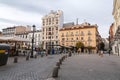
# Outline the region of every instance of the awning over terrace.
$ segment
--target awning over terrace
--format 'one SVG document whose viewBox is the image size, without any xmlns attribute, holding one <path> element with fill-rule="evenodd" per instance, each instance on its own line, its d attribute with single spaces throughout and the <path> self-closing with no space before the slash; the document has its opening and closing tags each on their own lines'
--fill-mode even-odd
<svg viewBox="0 0 120 80">
<path fill-rule="evenodd" d="M 30 40 L 29 39 L 25 39 L 20 37 L 15 36 L 13 37 L 5 37 L 1 36 L 0 38 L 0 42 L 4 41 L 8 41 L 13 42 L 11 41 L 16 42 L 30 42 Z"/>
</svg>

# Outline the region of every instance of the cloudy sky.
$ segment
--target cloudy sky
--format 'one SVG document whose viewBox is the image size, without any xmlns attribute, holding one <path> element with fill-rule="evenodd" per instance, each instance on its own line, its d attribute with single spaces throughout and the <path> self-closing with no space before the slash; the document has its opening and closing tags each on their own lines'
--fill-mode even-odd
<svg viewBox="0 0 120 80">
<path fill-rule="evenodd" d="M 86 21 L 92 24 L 98 24 L 99 28 L 98 29 L 102 37 L 107 37 L 108 35 L 109 27 L 114 20 L 113 19 L 112 13 L 113 5 L 113 0 L 0 0 L 0 30 L 2 30 L 4 28 L 16 25 L 31 25 L 35 24 L 39 30 L 41 26 L 41 17 L 45 15 L 51 11 L 49 10 L 62 10 L 64 13 L 64 21 L 65 23 L 70 22 L 75 22 L 77 17 L 79 19 L 79 23 L 84 23 L 82 22 Z"/>
</svg>

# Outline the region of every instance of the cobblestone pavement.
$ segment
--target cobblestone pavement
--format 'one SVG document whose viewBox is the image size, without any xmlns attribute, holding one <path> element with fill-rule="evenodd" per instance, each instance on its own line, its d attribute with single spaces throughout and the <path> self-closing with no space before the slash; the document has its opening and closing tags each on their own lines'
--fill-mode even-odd
<svg viewBox="0 0 120 80">
<path fill-rule="evenodd" d="M 9 58 L 8 63 L 8 64 L 4 66 L 0 66 L 0 80 L 45 80 L 50 77 L 51 77 L 51 75 L 53 68 L 54 67 L 56 63 L 62 55 L 48 55 L 50 56 L 46 56 L 42 58 L 41 57 L 37 57 L 37 59 L 31 59 L 28 61 L 26 61 L 25 57 L 19 57 L 18 63 L 13 63 L 13 58 Z"/>
<path fill-rule="evenodd" d="M 66 59 L 63 63 L 63 65 L 62 65 L 60 70 L 59 71 L 59 78 L 58 76 L 57 80 L 120 80 L 120 56 L 114 56 L 116 55 L 108 56 L 110 55 L 105 55 L 102 57 L 101 57 L 97 55 L 92 54 L 92 55 L 83 54 L 81 55 L 75 55 Z"/>
</svg>

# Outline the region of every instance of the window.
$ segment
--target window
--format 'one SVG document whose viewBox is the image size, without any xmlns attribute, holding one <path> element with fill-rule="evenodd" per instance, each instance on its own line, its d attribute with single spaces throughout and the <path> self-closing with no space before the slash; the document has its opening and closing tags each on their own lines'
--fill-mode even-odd
<svg viewBox="0 0 120 80">
<path fill-rule="evenodd" d="M 76 32 L 76 36 L 78 36 L 78 32 Z"/>
<path fill-rule="evenodd" d="M 37 38 L 37 34 L 35 34 L 35 38 Z"/>
<path fill-rule="evenodd" d="M 58 44 L 58 41 L 56 41 L 56 44 Z"/>
<path fill-rule="evenodd" d="M 62 33 L 62 37 L 64 37 L 64 33 Z"/>
<path fill-rule="evenodd" d="M 66 36 L 68 36 L 68 32 L 66 32 Z"/>
<path fill-rule="evenodd" d="M 70 39 L 73 40 L 73 38 Z"/>
<path fill-rule="evenodd" d="M 27 34 L 26 37 L 27 39 Z"/>
<path fill-rule="evenodd" d="M 51 36 L 49 36 L 49 39 L 51 39 Z"/>
<path fill-rule="evenodd" d="M 51 28 L 49 28 L 49 31 L 51 31 Z"/>
<path fill-rule="evenodd" d="M 40 34 L 37 36 L 40 37 Z"/>
<path fill-rule="evenodd" d="M 78 40 L 78 37 L 75 39 Z"/>
<path fill-rule="evenodd" d="M 54 30 L 54 28 L 51 29 Z"/>
<path fill-rule="evenodd" d="M 58 21 L 56 21 L 56 24 L 58 24 Z"/>
<path fill-rule="evenodd" d="M 44 27 L 43 30 L 44 32 Z"/>
<path fill-rule="evenodd" d="M 68 41 L 68 38 L 67 39 Z"/>
<path fill-rule="evenodd" d="M 52 42 L 52 45 L 54 45 L 54 42 Z"/>
<path fill-rule="evenodd" d="M 88 37 L 88 41 L 91 41 L 91 37 Z"/>
<path fill-rule="evenodd" d="M 71 32 L 71 36 L 73 36 L 73 32 Z"/>
<path fill-rule="evenodd" d="M 51 32 L 49 32 L 49 35 L 51 35 Z"/>
<path fill-rule="evenodd" d="M 83 36 L 82 38 L 81 36 L 81 40 L 84 40 Z"/>
<path fill-rule="evenodd" d="M 58 38 L 58 36 L 55 37 Z"/>
<path fill-rule="evenodd" d="M 58 30 L 58 27 L 56 27 L 56 30 Z"/>
<path fill-rule="evenodd" d="M 84 36 L 84 32 L 82 30 L 81 32 L 81 36 Z"/>
<path fill-rule="evenodd" d="M 91 35 L 91 33 L 92 32 L 88 31 L 88 35 Z"/>
<path fill-rule="evenodd" d="M 62 42 L 63 41 L 66 39 L 62 38 Z"/>
</svg>

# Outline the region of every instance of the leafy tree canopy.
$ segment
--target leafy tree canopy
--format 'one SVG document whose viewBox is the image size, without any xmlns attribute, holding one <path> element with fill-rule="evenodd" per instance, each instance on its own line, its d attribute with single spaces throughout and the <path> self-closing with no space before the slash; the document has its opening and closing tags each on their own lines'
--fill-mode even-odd
<svg viewBox="0 0 120 80">
<path fill-rule="evenodd" d="M 76 47 L 79 48 L 83 48 L 84 46 L 84 44 L 80 41 L 76 43 Z"/>
</svg>

